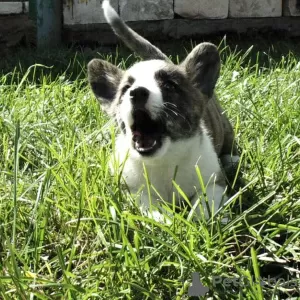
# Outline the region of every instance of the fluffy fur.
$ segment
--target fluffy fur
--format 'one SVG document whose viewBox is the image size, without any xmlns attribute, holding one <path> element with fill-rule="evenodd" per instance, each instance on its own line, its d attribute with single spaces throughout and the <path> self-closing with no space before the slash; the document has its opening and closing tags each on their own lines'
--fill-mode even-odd
<svg viewBox="0 0 300 300">
<path fill-rule="evenodd" d="M 95 59 L 88 64 L 88 75 L 90 84 L 93 91 L 103 108 L 110 115 L 115 118 L 120 129 L 116 142 L 116 152 L 113 156 L 112 165 L 112 171 L 116 173 L 122 164 L 122 174 L 131 192 L 135 193 L 139 192 L 139 203 L 143 212 L 149 212 L 154 206 L 157 210 L 162 199 L 171 203 L 175 192 L 177 203 L 181 200 L 173 181 L 174 179 L 195 206 L 204 199 L 203 193 L 207 196 L 210 204 L 214 203 L 214 211 L 218 208 L 224 196 L 226 186 L 219 162 L 219 157 L 224 162 L 231 160 L 232 155 L 237 155 L 233 131 L 231 126 L 216 98 L 214 90 L 220 71 L 220 58 L 216 47 L 209 43 L 202 43 L 195 48 L 180 65 L 175 65 L 158 49 L 127 26 L 110 5 L 108 0 L 103 1 L 104 15 L 114 31 L 131 49 L 147 60 L 140 62 L 125 71 L 103 60 Z M 199 167 L 205 187 L 205 191 L 201 190 L 198 177 L 195 170 L 195 166 Z M 149 183 L 152 187 L 149 195 L 147 187 Z M 156 211 L 153 215 L 157 217 L 159 215 Z M 195 210 L 199 214 L 199 207 Z"/>
</svg>

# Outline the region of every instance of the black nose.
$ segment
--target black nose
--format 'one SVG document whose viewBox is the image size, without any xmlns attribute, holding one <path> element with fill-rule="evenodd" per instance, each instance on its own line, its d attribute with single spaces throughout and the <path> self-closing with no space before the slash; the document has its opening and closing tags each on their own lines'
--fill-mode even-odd
<svg viewBox="0 0 300 300">
<path fill-rule="evenodd" d="M 149 97 L 149 91 L 147 88 L 143 87 L 138 87 L 130 91 L 130 95 L 132 104 L 135 106 L 143 107 L 146 103 Z"/>
</svg>

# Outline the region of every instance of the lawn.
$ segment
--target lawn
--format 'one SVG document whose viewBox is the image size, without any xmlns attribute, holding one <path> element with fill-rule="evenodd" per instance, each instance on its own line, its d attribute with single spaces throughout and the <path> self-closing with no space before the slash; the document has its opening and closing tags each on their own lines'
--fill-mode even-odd
<svg viewBox="0 0 300 300">
<path fill-rule="evenodd" d="M 269 44 L 266 50 L 248 46 L 242 49 L 224 41 L 219 46 L 223 65 L 216 92 L 234 125 L 242 159 L 240 166 L 247 186 L 234 196 L 222 211 L 230 215 L 229 224 L 222 224 L 221 217 L 195 222 L 188 220 L 186 211 L 174 213 L 173 223 L 167 226 L 142 216 L 135 206 L 134 200 L 123 187 L 121 176 L 111 177 L 108 167 L 108 160 L 113 148 L 114 129 L 112 124 L 101 110 L 87 84 L 86 75 L 86 62 L 93 57 L 102 57 L 125 68 L 138 59 L 120 51 L 106 52 L 65 50 L 43 55 L 22 50 L 1 64 L 0 81 L 0 299 L 188 299 L 193 273 L 198 272 L 203 285 L 209 288 L 208 294 L 215 299 L 295 299 L 300 296 L 300 66 L 299 53 L 287 44 L 282 52 L 277 44 Z M 191 43 L 170 48 L 173 61 L 183 58 L 184 48 L 191 50 Z"/>
</svg>

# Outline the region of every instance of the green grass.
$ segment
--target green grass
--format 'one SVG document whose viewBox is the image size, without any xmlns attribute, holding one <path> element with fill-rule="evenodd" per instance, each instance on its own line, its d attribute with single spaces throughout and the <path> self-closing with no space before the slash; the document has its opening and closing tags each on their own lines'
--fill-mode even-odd
<svg viewBox="0 0 300 300">
<path fill-rule="evenodd" d="M 225 207 L 224 211 L 231 214 L 230 222 L 223 226 L 219 218 L 198 222 L 187 221 L 185 212 L 175 213 L 172 225 L 167 226 L 141 216 L 130 196 L 122 188 L 120 176 L 111 177 L 108 167 L 108 160 L 113 147 L 110 133 L 114 134 L 111 124 L 100 109 L 87 85 L 85 63 L 91 57 L 81 54 L 76 56 L 69 50 L 47 58 L 49 67 L 60 61 L 64 70 L 37 65 L 27 70 L 28 65 L 20 63 L 16 69 L 12 68 L 13 61 L 7 62 L 0 80 L 0 299 L 187 299 L 193 272 L 199 272 L 202 283 L 211 289 L 209 294 L 216 299 L 281 299 L 299 296 L 300 222 L 300 63 L 295 52 L 287 52 L 282 58 L 271 51 L 239 51 L 222 43 L 220 47 L 223 66 L 217 90 L 220 99 L 235 127 L 238 143 L 242 151 L 241 167 L 248 186 Z M 214 285 L 217 276 L 248 279 L 251 284 L 235 286 L 224 281 Z M 130 65 L 136 58 L 119 55 L 106 56 L 124 67 Z M 281 284 L 260 285 L 256 281 L 267 276 L 290 283 L 290 288 Z"/>
</svg>

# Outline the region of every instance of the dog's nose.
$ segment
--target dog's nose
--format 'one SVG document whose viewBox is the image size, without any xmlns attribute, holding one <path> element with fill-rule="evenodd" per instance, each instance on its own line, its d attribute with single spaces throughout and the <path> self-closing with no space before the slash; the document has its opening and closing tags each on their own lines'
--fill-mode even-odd
<svg viewBox="0 0 300 300">
<path fill-rule="evenodd" d="M 149 97 L 149 91 L 147 88 L 143 87 L 138 87 L 130 91 L 130 96 L 132 104 L 135 106 L 143 107 L 146 103 Z"/>
</svg>

